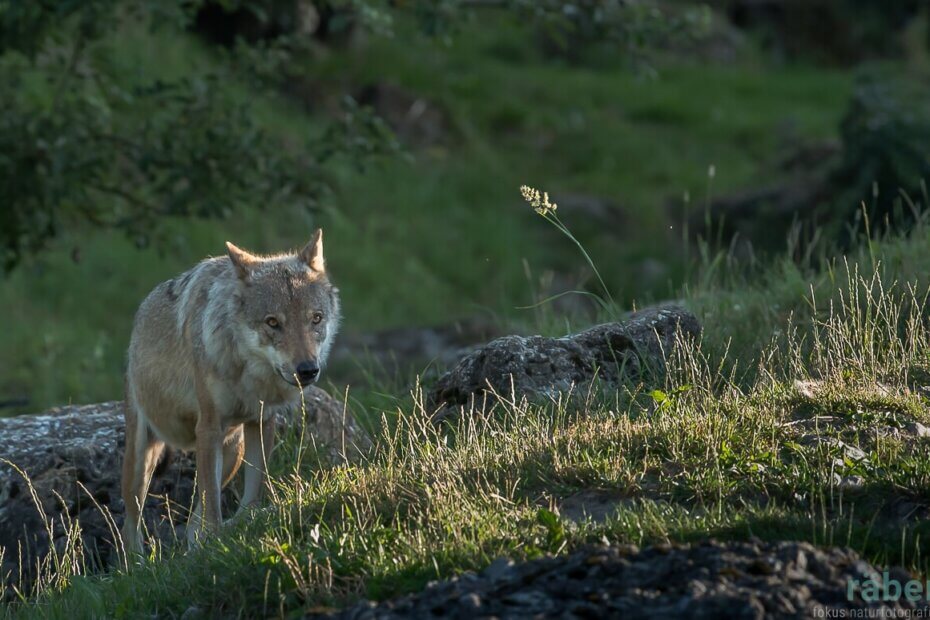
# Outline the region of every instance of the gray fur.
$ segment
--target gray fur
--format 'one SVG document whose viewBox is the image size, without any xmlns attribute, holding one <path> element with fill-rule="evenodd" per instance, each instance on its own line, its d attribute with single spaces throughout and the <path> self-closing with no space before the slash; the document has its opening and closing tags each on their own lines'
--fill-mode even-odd
<svg viewBox="0 0 930 620">
<path fill-rule="evenodd" d="M 322 237 L 319 231 L 301 252 L 265 257 L 254 256 L 228 243 L 229 255 L 204 260 L 189 271 L 156 287 L 142 303 L 136 316 L 128 354 L 127 383 L 127 464 L 124 470 L 124 493 L 127 503 L 138 497 L 140 484 L 147 489 L 152 452 L 160 452 L 164 444 L 183 449 L 198 449 L 198 467 L 205 435 L 222 433 L 224 454 L 228 461 L 242 457 L 243 425 L 262 425 L 276 409 L 299 402 L 302 394 L 294 371 L 298 363 L 312 359 L 323 369 L 341 319 L 338 292 L 326 276 L 322 253 Z M 218 457 L 217 472 L 239 468 Z M 204 448 L 204 459 L 214 459 L 211 449 Z"/>
</svg>

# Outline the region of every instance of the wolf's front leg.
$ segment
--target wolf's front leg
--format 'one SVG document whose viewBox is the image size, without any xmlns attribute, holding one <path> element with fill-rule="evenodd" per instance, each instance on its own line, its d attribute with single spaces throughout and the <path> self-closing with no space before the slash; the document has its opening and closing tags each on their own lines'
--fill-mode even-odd
<svg viewBox="0 0 930 620">
<path fill-rule="evenodd" d="M 249 422 L 244 425 L 245 455 L 245 475 L 243 492 L 239 508 L 236 516 L 241 515 L 244 510 L 260 500 L 267 475 L 267 464 L 271 456 L 275 441 L 275 424 L 273 415 L 269 415 L 266 419 L 260 422 Z"/>
<path fill-rule="evenodd" d="M 221 525 L 221 501 L 222 450 L 224 436 L 217 422 L 202 414 L 196 430 L 196 459 L 197 507 L 189 520 L 187 534 L 188 542 L 193 546 L 206 535 L 215 531 Z"/>
</svg>

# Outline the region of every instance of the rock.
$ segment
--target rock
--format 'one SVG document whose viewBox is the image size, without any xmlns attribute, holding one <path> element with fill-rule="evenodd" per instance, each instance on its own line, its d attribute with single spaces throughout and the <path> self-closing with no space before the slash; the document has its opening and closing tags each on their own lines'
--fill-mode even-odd
<svg viewBox="0 0 930 620">
<path fill-rule="evenodd" d="M 535 613 L 550 611 L 553 606 L 550 597 L 539 591 L 520 591 L 507 596 L 502 600 L 511 607 L 525 608 L 531 610 Z"/>
<path fill-rule="evenodd" d="M 648 374 L 660 375 L 664 369 L 666 356 L 673 350 L 679 336 L 696 337 L 700 332 L 699 322 L 692 313 L 678 306 L 664 306 L 645 310 L 631 314 L 624 321 L 600 325 L 575 335 L 560 338 L 509 336 L 502 337 L 476 349 L 440 378 L 429 395 L 429 404 L 436 413 L 435 419 L 440 420 L 463 408 L 485 410 L 501 399 L 544 401 L 569 392 L 584 393 L 595 378 L 605 387 L 616 387 L 622 380 L 646 378 Z"/>
<path fill-rule="evenodd" d="M 812 380 L 795 380 L 793 385 L 798 394 L 808 400 L 814 400 L 822 393 L 824 386 L 822 381 Z"/>
<path fill-rule="evenodd" d="M 930 428 L 918 422 L 913 422 L 906 424 L 905 429 L 910 433 L 916 437 L 923 438 L 930 437 Z"/>
<path fill-rule="evenodd" d="M 206 617 L 202 609 L 196 606 L 190 606 L 180 615 L 180 620 L 197 620 L 201 618 Z"/>
<path fill-rule="evenodd" d="M 840 471 L 847 467 L 847 460 L 854 464 L 859 462 L 868 461 L 869 456 L 865 451 L 858 447 L 849 444 L 836 437 L 812 433 L 800 436 L 800 444 L 806 445 L 815 446 L 824 451 L 824 453 L 833 456 L 836 469 Z M 841 480 L 838 473 L 834 471 L 836 484 L 840 484 Z"/>
<path fill-rule="evenodd" d="M 441 617 L 462 618 L 480 617 L 515 618 L 550 617 L 709 618 L 760 618 L 849 617 L 867 610 L 879 617 L 919 617 L 930 611 L 925 599 L 915 602 L 906 600 L 866 602 L 857 594 L 851 600 L 846 597 L 848 579 L 882 579 L 882 573 L 849 550 L 834 548 L 821 549 L 802 542 L 709 542 L 633 550 L 610 544 L 586 547 L 571 554 L 519 563 L 502 571 L 487 569 L 477 575 L 469 573 L 458 578 L 430 583 L 423 591 L 376 604 L 366 601 L 348 609 L 328 613 L 326 617 L 357 618 L 361 609 L 380 619 Z M 913 577 L 905 571 L 893 568 L 888 574 L 903 584 Z M 526 576 L 522 580 L 512 580 L 513 572 Z M 491 565 L 503 566 L 501 559 Z M 790 571 L 790 580 L 781 576 Z"/>
<path fill-rule="evenodd" d="M 0 542 L 3 574 L 17 574 L 20 565 L 33 573 L 23 575 L 25 583 L 34 577 L 36 561 L 47 556 L 51 548 L 63 548 L 69 523 L 79 523 L 84 543 L 84 556 L 91 568 L 115 561 L 114 537 L 122 523 L 123 504 L 120 491 L 121 469 L 124 440 L 123 402 L 109 402 L 91 405 L 58 407 L 42 414 L 0 419 Z M 153 480 L 146 509 L 147 527 L 165 543 L 183 539 L 183 528 L 193 492 L 194 460 L 191 454 L 177 453 Z M 338 402 L 314 386 L 308 391 L 306 399 L 306 422 L 324 456 L 340 461 L 344 449 L 347 458 L 353 458 L 370 447 L 370 440 Z M 234 506 L 234 491 L 231 485 L 224 493 L 224 505 Z M 279 417 L 280 426 L 294 423 L 292 414 Z"/>
<path fill-rule="evenodd" d="M 508 558 L 501 557 L 495 560 L 487 567 L 483 573 L 484 576 L 492 580 L 500 581 L 512 575 L 513 571 L 514 562 Z"/>
<path fill-rule="evenodd" d="M 855 463 L 866 460 L 868 455 L 860 448 L 853 446 L 833 437 L 820 438 L 821 443 L 829 448 L 837 451 L 843 459 L 847 459 Z M 840 467 L 846 467 L 841 460 Z"/>
<path fill-rule="evenodd" d="M 861 491 L 865 485 L 865 481 L 862 476 L 854 475 L 846 476 L 841 479 L 839 484 L 839 488 L 847 492 L 852 492 Z"/>
<path fill-rule="evenodd" d="M 482 602 L 480 595 L 476 593 L 472 592 L 467 594 L 466 594 L 459 598 L 459 605 L 465 610 L 473 611 L 477 612 L 481 608 Z"/>
</svg>

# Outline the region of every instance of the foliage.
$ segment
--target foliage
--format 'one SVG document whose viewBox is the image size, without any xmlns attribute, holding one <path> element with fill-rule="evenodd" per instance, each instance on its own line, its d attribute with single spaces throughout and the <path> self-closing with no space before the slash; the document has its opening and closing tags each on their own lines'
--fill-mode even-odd
<svg viewBox="0 0 930 620">
<path fill-rule="evenodd" d="M 307 41 L 299 23 L 301 9 L 294 0 L 267 0 L 259 3 L 128 0 L 94 0 L 87 2 L 35 3 L 5 0 L 0 3 L 0 102 L 5 112 L 0 125 L 0 175 L 7 183 L 7 208 L 0 218 L 0 264 L 7 271 L 77 222 L 124 231 L 141 247 L 157 237 L 165 217 L 220 217 L 245 204 L 269 208 L 296 204 L 312 210 L 329 188 L 324 157 L 347 150 L 354 159 L 396 149 L 380 121 L 349 101 L 351 125 L 343 124 L 344 134 L 327 131 L 324 143 L 301 135 L 286 146 L 268 136 L 255 120 L 251 101 L 231 95 L 229 84 L 248 77 L 261 85 L 282 86 L 293 57 L 306 54 Z M 154 29 L 185 30 L 208 13 L 248 17 L 247 24 L 220 21 L 225 43 L 232 43 L 226 63 L 199 73 L 142 81 L 113 57 L 105 36 L 132 21 Z M 610 1 L 589 1 L 572 4 L 517 0 L 491 4 L 531 18 L 552 33 L 606 41 L 633 55 L 681 30 L 685 21 L 670 18 L 654 6 Z M 354 23 L 390 35 L 395 11 L 408 11 L 417 16 L 424 31 L 436 35 L 446 32 L 478 4 L 462 1 L 391 3 L 372 0 L 327 0 L 315 10 L 350 29 Z"/>
<path fill-rule="evenodd" d="M 640 67 L 647 67 L 649 55 L 657 49 L 669 46 L 670 42 L 700 37 L 704 34 L 709 23 L 709 12 L 701 2 L 687 7 L 675 7 L 649 0 L 645 2 L 626 2 L 622 0 L 578 0 L 567 2 L 560 0 L 412 0 L 396 3 L 411 10 L 416 15 L 424 31 L 435 36 L 448 36 L 469 13 L 476 19 L 488 19 L 490 15 L 477 15 L 478 10 L 495 9 L 509 11 L 537 31 L 542 47 L 553 55 L 578 63 L 592 47 L 614 54 L 618 51 L 631 62 Z"/>
<path fill-rule="evenodd" d="M 622 0 L 583 0 L 571 3 L 548 1 L 517 0 L 516 4 L 536 22 L 541 32 L 543 45 L 552 54 L 576 62 L 591 57 L 588 53 L 606 50 L 621 50 L 634 66 L 643 69 L 652 69 L 648 59 L 656 49 L 668 48 L 673 44 L 682 46 L 689 41 L 699 39 L 707 33 L 710 22 L 710 11 L 700 2 L 681 8 L 655 2 L 626 2 Z"/>
<path fill-rule="evenodd" d="M 930 141 L 930 117 L 920 103 L 927 95 L 925 88 L 906 87 L 892 81 L 866 77 L 855 88 L 849 107 L 841 124 L 843 147 L 842 158 L 831 182 L 836 191 L 833 197 L 834 227 L 852 222 L 864 205 L 874 231 L 893 226 L 907 227 L 920 217 L 918 203 L 927 206 L 926 182 L 930 179 L 930 160 L 927 156 L 926 146 Z"/>
<path fill-rule="evenodd" d="M 0 217 L 0 263 L 7 271 L 65 229 L 78 223 L 125 231 L 140 247 L 148 244 L 168 217 L 223 217 L 242 205 L 271 209 L 289 204 L 313 209 L 327 188 L 326 159 L 349 150 L 353 157 L 386 150 L 393 143 L 382 122 L 355 106 L 320 139 L 295 135 L 290 146 L 272 138 L 256 123 L 253 105 L 230 90 L 244 64 L 268 71 L 258 55 L 275 53 L 277 63 L 283 60 L 281 48 L 242 49 L 239 55 L 206 71 L 142 80 L 114 54 L 105 35 L 134 20 L 155 29 L 185 29 L 199 3 L 98 0 L 93 2 L 29 3 L 6 1 L 0 4 L 0 106 L 5 111 L 0 122 L 0 178 L 4 179 L 7 203 Z"/>
</svg>

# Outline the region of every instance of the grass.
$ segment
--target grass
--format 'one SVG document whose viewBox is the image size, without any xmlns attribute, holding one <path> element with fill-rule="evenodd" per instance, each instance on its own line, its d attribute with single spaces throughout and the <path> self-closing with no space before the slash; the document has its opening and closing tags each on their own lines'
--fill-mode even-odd
<svg viewBox="0 0 930 620">
<path fill-rule="evenodd" d="M 800 66 L 764 67 L 749 59 L 730 65 L 704 65 L 681 60 L 661 60 L 656 80 L 636 74 L 618 61 L 587 68 L 544 57 L 526 31 L 502 20 L 497 28 L 467 23 L 449 46 L 425 39 L 402 22 L 394 39 L 371 37 L 363 48 L 338 50 L 295 67 L 295 77 L 323 100 L 377 81 L 396 84 L 441 110 L 449 125 L 443 144 L 413 150 L 411 158 L 383 162 L 361 174 L 349 169 L 336 173 L 337 192 L 318 214 L 245 210 L 218 222 L 170 222 L 162 249 L 139 250 L 117 235 L 75 229 L 0 283 L 6 329 L 0 331 L 0 399 L 27 397 L 30 404 L 7 412 L 33 411 L 68 402 L 90 402 L 121 397 L 123 358 L 135 307 L 155 284 L 220 251 L 226 238 L 258 251 L 298 246 L 318 223 L 326 227 L 328 262 L 342 291 L 349 330 L 448 322 L 458 317 L 483 314 L 502 321 L 534 322 L 533 314 L 515 308 L 531 304 L 540 283 L 555 273 L 585 284 L 574 250 L 522 208 L 518 188 L 523 183 L 545 183 L 557 201 L 568 192 L 611 200 L 621 217 L 606 223 L 563 208 L 561 216 L 601 265 L 616 266 L 603 274 L 621 305 L 667 297 L 685 280 L 678 222 L 670 221 L 664 206 L 688 193 L 698 209 L 709 195 L 757 182 L 759 164 L 773 159 L 797 140 L 835 137 L 852 80 L 846 72 Z M 104 52 L 141 81 L 187 75 L 226 62 L 208 47 L 187 35 L 128 27 L 106 39 Z M 295 145 L 321 129 L 319 101 L 309 114 L 300 101 L 272 92 L 254 93 L 246 82 L 231 85 L 235 96 L 252 100 L 262 127 Z M 659 261 L 659 272 L 646 276 L 646 260 Z M 710 185 L 706 173 L 712 164 L 717 174 Z M 533 266 L 528 278 L 523 263 Z"/>
<path fill-rule="evenodd" d="M 61 583 L 8 610 L 25 617 L 62 617 L 80 609 L 84 616 L 134 617 L 141 614 L 180 615 L 192 607 L 205 615 L 285 617 L 366 597 L 383 598 L 421 588 L 427 581 L 484 566 L 500 555 L 525 559 L 604 539 L 638 545 L 720 539 L 808 540 L 817 544 L 850 546 L 878 565 L 902 565 L 921 575 L 927 574 L 927 521 L 897 514 L 903 504 L 919 507 L 930 503 L 930 442 L 907 430 L 917 423 L 930 423 L 924 387 L 930 365 L 930 327 L 926 320 L 930 230 L 922 226 L 906 237 L 888 238 L 836 262 L 833 268 L 814 273 L 780 264 L 753 278 L 758 284 L 734 286 L 740 277 L 709 277 L 689 292 L 687 301 L 705 322 L 701 341 L 680 342 L 671 356 L 663 386 L 633 385 L 588 399 L 582 406 L 505 404 L 489 415 L 464 415 L 454 425 L 436 428 L 414 398 L 383 414 L 374 453 L 360 463 L 321 464 L 295 431 L 275 454 L 272 501 L 196 553 L 163 549 L 157 561 L 103 575 L 82 575 L 80 562 L 58 575 Z M 568 519 L 559 508 L 580 493 L 603 495 L 616 503 L 605 520 Z"/>
</svg>

